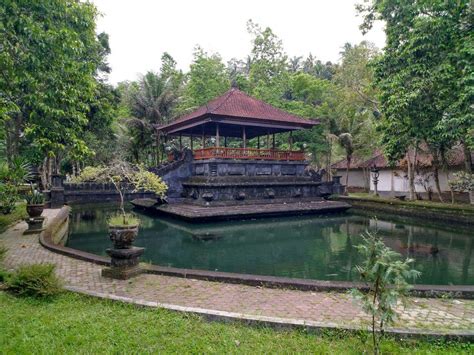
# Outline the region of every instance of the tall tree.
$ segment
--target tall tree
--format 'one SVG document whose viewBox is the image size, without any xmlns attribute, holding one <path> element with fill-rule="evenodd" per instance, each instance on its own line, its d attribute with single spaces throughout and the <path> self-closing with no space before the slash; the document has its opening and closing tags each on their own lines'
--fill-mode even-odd
<svg viewBox="0 0 474 355">
<path fill-rule="evenodd" d="M 180 71 L 176 70 L 176 63 L 172 57 L 166 52 L 162 57 L 162 65 L 159 73 L 149 72 L 144 75 L 137 83 L 133 83 L 129 85 L 122 85 L 123 96 L 130 111 L 131 116 L 125 119 L 131 139 L 130 147 L 132 160 L 137 163 L 146 162 L 151 165 L 155 165 L 159 163 L 163 148 L 159 138 L 155 134 L 154 124 L 155 125 L 168 123 L 173 116 L 173 110 L 176 104 L 182 80 L 182 75 Z"/>
<path fill-rule="evenodd" d="M 90 152 L 80 134 L 87 124 L 88 103 L 93 101 L 97 83 L 95 76 L 99 67 L 103 62 L 103 47 L 95 32 L 96 8 L 91 3 L 68 0 L 40 1 L 17 0 L 5 0 L 0 7 L 0 92 L 0 117 L 5 127 L 6 135 L 7 157 L 17 156 L 23 143 L 37 157 L 57 157 L 67 151 L 78 156 L 87 156 Z"/>
<path fill-rule="evenodd" d="M 247 30 L 253 37 L 252 43 L 253 47 L 251 53 L 250 59 L 251 63 L 249 74 L 249 84 L 250 94 L 258 98 L 273 104 L 277 105 L 284 96 L 288 89 L 289 75 L 287 57 L 284 51 L 282 41 L 273 32 L 269 27 L 263 29 L 251 20 L 247 21 Z"/>
<path fill-rule="evenodd" d="M 180 112 L 190 110 L 199 106 L 203 105 L 212 99 L 222 94 L 229 89 L 231 85 L 229 75 L 219 54 L 209 54 L 200 47 L 197 47 L 194 52 L 194 58 L 187 76 L 187 82 L 179 108 Z"/>
<path fill-rule="evenodd" d="M 409 149 L 417 149 L 420 143 L 427 143 L 434 158 L 435 179 L 437 175 L 439 155 L 457 141 L 463 142 L 466 152 L 466 159 L 470 158 L 470 145 L 474 120 L 471 106 L 473 101 L 472 81 L 474 77 L 473 60 L 473 11 L 469 0 L 449 1 L 417 1 L 373 0 L 367 5 L 358 7 L 364 15 L 363 31 L 369 30 L 376 19 L 386 21 L 387 44 L 384 53 L 376 63 L 375 77 L 381 92 L 381 109 L 384 114 L 382 122 L 382 137 L 386 152 L 391 161 L 395 161 L 402 157 Z M 413 174 L 410 174 L 411 195 L 414 191 Z M 471 163 L 466 163 L 466 169 L 471 170 Z"/>
</svg>

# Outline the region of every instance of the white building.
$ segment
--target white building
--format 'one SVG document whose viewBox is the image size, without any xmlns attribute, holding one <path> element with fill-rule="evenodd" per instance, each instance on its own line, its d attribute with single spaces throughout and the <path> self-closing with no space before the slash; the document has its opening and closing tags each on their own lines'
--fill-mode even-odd
<svg viewBox="0 0 474 355">
<path fill-rule="evenodd" d="M 376 166 L 379 171 L 378 186 L 378 190 L 380 194 L 393 196 L 408 195 L 409 191 L 409 184 L 406 159 L 399 160 L 395 167 L 390 167 L 387 160 L 382 153 L 377 152 L 370 158 L 365 160 L 354 158 L 349 170 L 348 192 L 374 192 L 373 175 L 370 171 L 372 167 Z M 426 198 L 430 190 L 436 200 L 436 190 L 433 172 L 432 160 L 432 156 L 424 151 L 420 151 L 417 155 L 417 167 L 415 177 L 415 189 L 420 197 Z M 448 169 L 439 169 L 439 178 L 440 188 L 443 194 L 449 195 L 450 191 L 448 180 L 452 179 L 454 173 L 464 169 L 464 156 L 462 148 L 458 147 L 450 150 L 447 158 L 448 162 Z M 336 170 L 336 174 L 342 176 L 341 183 L 345 185 L 347 170 L 347 162 L 345 159 L 332 165 L 332 169 Z M 467 199 L 467 194 L 461 194 L 457 193 L 456 198 L 463 201 Z"/>
</svg>

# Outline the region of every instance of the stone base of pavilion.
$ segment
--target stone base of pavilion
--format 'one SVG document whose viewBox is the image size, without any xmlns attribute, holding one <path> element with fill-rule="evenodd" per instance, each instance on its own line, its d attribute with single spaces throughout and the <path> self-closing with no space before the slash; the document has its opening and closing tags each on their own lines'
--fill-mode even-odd
<svg viewBox="0 0 474 355">
<path fill-rule="evenodd" d="M 272 201 L 270 204 L 268 200 L 252 201 L 253 204 L 205 206 L 190 204 L 186 202 L 157 206 L 150 206 L 148 201 L 135 200 L 131 202 L 137 207 L 152 212 L 192 222 L 200 222 L 220 220 L 243 219 L 267 217 L 286 216 L 343 212 L 351 207 L 349 204 L 338 201 L 329 201 L 321 199 L 322 200 L 301 200 L 297 202 Z"/>
</svg>

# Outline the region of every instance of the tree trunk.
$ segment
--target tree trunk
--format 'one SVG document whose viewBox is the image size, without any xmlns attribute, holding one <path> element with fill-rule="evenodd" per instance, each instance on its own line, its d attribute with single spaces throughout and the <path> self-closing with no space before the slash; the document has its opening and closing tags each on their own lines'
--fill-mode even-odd
<svg viewBox="0 0 474 355">
<path fill-rule="evenodd" d="M 4 122 L 5 132 L 6 138 L 5 136 L 6 146 L 6 156 L 8 164 L 11 164 L 12 160 L 19 155 L 19 145 L 21 132 L 22 122 L 22 115 L 23 114 L 19 113 Z"/>
<path fill-rule="evenodd" d="M 432 158 L 433 176 L 434 178 L 436 191 L 440 202 L 444 202 L 444 200 L 442 196 L 442 192 L 440 187 L 439 178 L 439 170 L 440 164 L 439 157 L 440 151 L 437 149 L 431 149 Z"/>
<path fill-rule="evenodd" d="M 47 190 L 47 171 L 48 157 L 44 157 L 42 165 L 40 169 L 41 177 L 41 181 L 43 189 Z"/>
<path fill-rule="evenodd" d="M 445 168 L 446 181 L 448 184 L 450 191 L 451 200 L 451 204 L 454 204 L 455 202 L 454 191 L 452 187 L 449 183 L 449 171 L 446 169 Z"/>
<path fill-rule="evenodd" d="M 391 173 L 391 197 L 394 197 L 395 196 L 394 185 L 394 172 L 392 168 Z"/>
<path fill-rule="evenodd" d="M 327 173 L 326 175 L 327 181 L 331 181 L 332 177 L 331 169 L 332 151 L 332 146 L 331 142 L 330 137 L 327 137 L 328 145 L 327 164 Z"/>
<path fill-rule="evenodd" d="M 351 162 L 351 155 L 347 155 L 346 158 L 347 163 L 346 168 L 346 176 L 345 187 L 346 193 L 348 193 L 349 181 L 349 174 Z"/>
<path fill-rule="evenodd" d="M 471 175 L 473 172 L 472 165 L 473 163 L 471 157 L 471 152 L 470 150 L 464 142 L 462 142 L 464 156 L 464 160 L 466 172 L 470 173 Z"/>
<path fill-rule="evenodd" d="M 413 161 L 411 160 L 409 152 L 407 152 L 407 156 L 406 154 L 407 160 L 408 171 L 409 185 L 409 196 L 410 200 L 416 200 L 414 179 L 415 175 L 415 166 L 417 150 L 416 146 L 414 149 L 414 159 Z"/>
</svg>

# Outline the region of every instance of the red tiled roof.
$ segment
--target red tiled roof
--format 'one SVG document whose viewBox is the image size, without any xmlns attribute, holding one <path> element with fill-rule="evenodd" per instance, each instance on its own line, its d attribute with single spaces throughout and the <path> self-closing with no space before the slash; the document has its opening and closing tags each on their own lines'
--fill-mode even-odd
<svg viewBox="0 0 474 355">
<path fill-rule="evenodd" d="M 370 159 L 360 159 L 356 157 L 353 158 L 351 164 L 350 169 L 356 169 L 369 168 L 374 166 L 374 164 L 379 168 L 385 168 L 389 167 L 388 161 L 380 151 L 376 151 Z M 451 167 L 461 167 L 464 163 L 464 153 L 461 146 L 457 145 L 450 149 L 446 154 L 447 165 Z M 417 163 L 420 168 L 427 168 L 431 167 L 433 158 L 431 154 L 425 150 L 428 148 L 424 145 L 417 151 Z M 347 160 L 344 159 L 332 165 L 332 169 L 347 169 Z M 406 168 L 406 157 L 396 163 L 396 167 Z M 414 151 L 410 149 L 409 154 L 412 160 L 414 157 Z M 470 154 L 474 159 L 474 151 Z"/>
<path fill-rule="evenodd" d="M 274 121 L 274 122 L 295 124 L 298 126 L 309 128 L 314 125 L 319 124 L 319 120 L 308 120 L 276 108 L 269 104 L 254 98 L 235 88 L 233 88 L 222 95 L 212 100 L 205 105 L 200 107 L 194 111 L 180 117 L 169 124 L 158 127 L 160 129 L 164 129 L 178 126 L 183 123 L 203 117 L 214 116 L 220 116 L 228 118 L 245 118 L 257 120 Z"/>
</svg>

